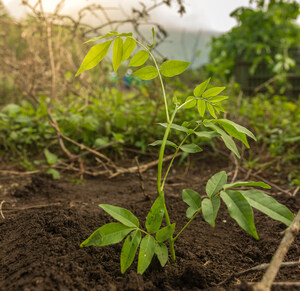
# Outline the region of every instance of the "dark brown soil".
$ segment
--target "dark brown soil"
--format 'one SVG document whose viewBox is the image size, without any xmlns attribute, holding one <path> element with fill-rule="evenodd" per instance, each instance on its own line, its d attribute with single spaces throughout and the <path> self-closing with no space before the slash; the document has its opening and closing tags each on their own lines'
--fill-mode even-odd
<svg viewBox="0 0 300 291">
<path fill-rule="evenodd" d="M 112 220 L 97 205 L 102 202 L 128 208 L 143 222 L 152 202 L 146 199 L 141 191 L 139 177 L 133 173 L 112 179 L 102 177 L 86 179 L 84 183 L 78 184 L 62 180 L 54 181 L 50 177 L 41 175 L 30 177 L 0 177 L 0 201 L 5 200 L 2 208 L 5 219 L 0 218 L 0 290 L 176 290 L 232 290 L 238 287 L 240 281 L 256 282 L 261 279 L 263 272 L 253 272 L 238 278 L 233 278 L 225 285 L 217 287 L 218 283 L 229 277 L 233 273 L 248 269 L 262 263 L 269 263 L 282 238 L 281 232 L 286 228 L 282 223 L 274 221 L 255 211 L 255 221 L 261 240 L 256 241 L 236 225 L 226 212 L 226 207 L 222 206 L 214 229 L 200 218 L 193 222 L 176 244 L 177 263 L 161 268 L 155 259 L 143 276 L 136 275 L 136 262 L 123 276 L 120 271 L 119 260 L 121 244 L 101 248 L 97 247 L 80 248 L 80 243 L 90 235 L 95 229 Z M 177 222 L 177 232 L 186 222 L 185 214 L 186 206 L 181 200 L 181 191 L 185 188 L 192 188 L 202 193 L 207 179 L 213 174 L 228 167 L 226 160 L 208 161 L 197 160 L 186 176 L 184 169 L 173 171 L 166 186 L 166 196 L 172 222 Z M 287 269 L 281 269 L 276 279 L 277 282 L 290 281 L 300 281 L 300 267 L 294 267 Z M 152 201 L 156 198 L 155 168 L 144 172 L 145 188 Z M 287 205 L 294 213 L 300 208 L 300 196 L 295 197 L 283 196 L 272 192 L 278 200 Z M 298 261 L 300 253 L 300 239 L 299 235 L 286 256 L 285 261 Z M 276 287 L 272 290 L 299 290 L 291 287 Z"/>
</svg>

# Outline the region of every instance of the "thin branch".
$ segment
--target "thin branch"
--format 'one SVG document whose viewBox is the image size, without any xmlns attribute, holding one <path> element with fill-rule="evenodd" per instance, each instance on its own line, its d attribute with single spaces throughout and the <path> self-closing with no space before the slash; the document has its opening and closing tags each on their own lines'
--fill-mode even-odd
<svg viewBox="0 0 300 291">
<path fill-rule="evenodd" d="M 233 279 L 249 273 L 259 271 L 266 270 L 270 265 L 269 263 L 266 263 L 259 265 L 246 270 L 241 271 L 233 274 L 224 280 L 217 284 L 219 286 L 223 285 L 227 283 Z M 280 268 L 282 268 L 295 267 L 300 266 L 300 261 L 295 261 L 291 262 L 284 262 L 280 264 Z"/>
<path fill-rule="evenodd" d="M 117 169 L 117 172 L 110 176 L 109 178 L 113 178 L 121 174 L 130 173 L 135 173 L 138 171 L 138 167 L 136 166 L 133 167 L 125 169 Z M 140 165 L 140 172 L 142 173 L 149 169 L 150 168 L 157 165 L 158 164 L 158 160 L 156 160 L 152 162 L 146 164 Z M 169 155 L 164 158 L 163 161 L 164 162 L 172 159 L 174 155 L 172 154 L 173 155 Z M 175 156 L 177 157 L 181 155 L 182 155 L 182 151 Z"/>
<path fill-rule="evenodd" d="M 150 198 L 148 194 L 146 193 L 144 184 L 144 180 L 140 169 L 140 165 L 138 159 L 137 155 L 136 157 L 135 155 L 135 160 L 138 170 L 139 177 L 140 181 L 140 187 L 146 200 L 150 200 Z"/>
<path fill-rule="evenodd" d="M 3 204 L 7 201 L 4 200 L 2 202 L 1 200 L 0 207 L 0 213 L 2 218 L 5 219 L 5 217 L 3 213 L 2 208 Z"/>
<path fill-rule="evenodd" d="M 273 282 L 276 276 L 284 258 L 294 240 L 298 233 L 300 228 L 300 210 L 299 210 L 291 225 L 290 225 L 286 231 L 284 236 L 279 246 L 272 259 L 268 269 L 267 270 L 262 279 L 258 284 L 254 286 L 254 290 L 259 291 L 265 291 L 270 290 Z M 300 266 L 300 261 L 299 264 Z"/>
</svg>

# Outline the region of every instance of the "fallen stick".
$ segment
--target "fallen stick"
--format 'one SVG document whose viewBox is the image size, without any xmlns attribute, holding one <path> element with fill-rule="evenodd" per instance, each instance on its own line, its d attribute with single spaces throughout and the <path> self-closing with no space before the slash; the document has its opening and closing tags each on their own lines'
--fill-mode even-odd
<svg viewBox="0 0 300 291">
<path fill-rule="evenodd" d="M 3 200 L 0 204 L 0 213 L 2 218 L 5 219 L 5 217 L 3 213 L 2 208 L 3 204 L 7 201 Z"/>
<path fill-rule="evenodd" d="M 139 171 L 138 166 L 136 166 L 129 168 L 125 168 L 117 169 L 117 172 L 116 172 L 109 177 L 109 178 L 113 178 L 121 174 L 130 173 L 135 173 Z M 158 164 L 158 160 L 156 160 L 149 163 L 140 165 L 140 173 L 142 173 L 149 169 L 150 168 L 157 165 Z M 163 162 L 170 160 L 175 156 L 172 154 L 167 156 L 163 159 Z M 176 157 L 178 157 L 182 155 L 182 152 L 181 152 L 177 154 Z"/>
<path fill-rule="evenodd" d="M 284 193 L 290 195 L 288 196 L 292 196 L 292 194 L 288 191 L 267 180 L 260 176 L 254 173 L 250 173 L 250 176 L 252 176 L 268 184 L 272 187 Z M 247 170 L 242 167 L 239 167 L 241 171 L 248 173 L 247 172 Z"/>
<path fill-rule="evenodd" d="M 19 176 L 26 175 L 31 175 L 42 172 L 39 170 L 32 171 L 22 172 L 15 171 L 5 170 L 0 170 L 0 174 L 11 175 L 21 175 Z"/>
<path fill-rule="evenodd" d="M 286 231 L 284 236 L 279 246 L 272 259 L 269 267 L 263 277 L 261 281 L 254 286 L 253 290 L 258 291 L 266 291 L 270 290 L 273 282 L 276 276 L 284 258 L 294 240 L 298 233 L 300 228 L 300 210 L 299 210 L 291 225 L 290 225 Z"/>
<path fill-rule="evenodd" d="M 231 280 L 236 277 L 236 278 L 249 273 L 257 271 L 266 270 L 270 265 L 270 263 L 265 263 L 260 265 L 259 265 L 246 270 L 241 271 L 237 273 L 234 273 L 229 277 L 217 284 L 219 286 L 223 285 L 227 283 Z M 293 267 L 300 266 L 300 261 L 295 261 L 291 262 L 284 262 L 280 264 L 280 268 L 287 267 Z"/>
<path fill-rule="evenodd" d="M 6 209 L 7 212 L 22 211 L 22 210 L 35 209 L 44 208 L 54 206 L 61 206 L 62 204 L 58 202 L 56 203 L 45 204 L 39 205 L 35 205 L 24 207 L 18 207 Z"/>
</svg>

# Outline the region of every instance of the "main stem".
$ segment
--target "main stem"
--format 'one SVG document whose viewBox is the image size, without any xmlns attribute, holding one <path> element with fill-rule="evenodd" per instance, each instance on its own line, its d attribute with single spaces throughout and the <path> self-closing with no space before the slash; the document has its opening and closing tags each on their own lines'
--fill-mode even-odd
<svg viewBox="0 0 300 291">
<path fill-rule="evenodd" d="M 148 48 L 144 46 L 144 45 L 137 41 L 136 41 L 139 45 L 143 47 L 146 51 L 148 51 L 154 63 L 157 70 L 161 85 L 163 95 L 166 114 L 167 123 L 168 123 L 163 139 L 160 149 L 159 156 L 158 166 L 157 183 L 157 189 L 159 197 L 162 197 L 164 209 L 165 218 L 166 220 L 167 226 L 171 226 L 171 223 L 167 208 L 166 206 L 165 199 L 162 182 L 162 175 L 163 159 L 167 140 L 170 132 L 171 126 L 174 120 L 177 110 L 174 110 L 174 111 L 170 120 L 168 106 L 165 90 L 163 80 L 157 63 L 153 55 Z M 174 242 L 173 237 L 171 237 L 169 242 L 171 259 L 172 262 L 175 262 L 176 257 L 175 254 Z"/>
</svg>

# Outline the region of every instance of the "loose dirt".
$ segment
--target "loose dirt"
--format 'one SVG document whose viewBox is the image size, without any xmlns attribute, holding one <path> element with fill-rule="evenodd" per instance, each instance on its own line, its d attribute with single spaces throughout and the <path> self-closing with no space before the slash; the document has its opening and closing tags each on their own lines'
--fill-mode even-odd
<svg viewBox="0 0 300 291">
<path fill-rule="evenodd" d="M 262 278 L 263 271 L 249 273 L 238 278 L 233 278 L 223 286 L 216 285 L 235 273 L 265 263 L 269 263 L 280 242 L 285 226 L 255 211 L 255 222 L 261 239 L 257 241 L 242 230 L 227 214 L 226 206 L 222 205 L 216 221 L 216 228 L 211 228 L 202 218 L 196 219 L 177 242 L 176 247 L 177 263 L 161 268 L 156 258 L 142 277 L 136 274 L 136 261 L 123 276 L 120 271 L 119 260 L 122 244 L 105 247 L 80 248 L 80 243 L 99 227 L 114 220 L 97 207 L 101 203 L 107 203 L 127 208 L 133 212 L 141 221 L 145 221 L 146 215 L 156 197 L 156 169 L 151 169 L 143 174 L 145 189 L 150 198 L 146 199 L 141 189 L 139 176 L 134 173 L 110 179 L 105 177 L 87 178 L 83 183 L 77 184 L 66 179 L 52 180 L 49 176 L 41 175 L 29 177 L 0 177 L 0 202 L 4 200 L 2 208 L 5 219 L 0 217 L 0 290 L 177 290 L 228 290 L 239 289 L 240 281 L 256 282 Z M 185 217 L 186 205 L 181 199 L 181 190 L 189 187 L 203 194 L 207 179 L 216 172 L 228 169 L 227 160 L 213 158 L 204 160 L 197 159 L 187 173 L 185 167 L 175 169 L 170 176 L 165 189 L 171 220 L 177 223 L 176 228 L 177 232 L 188 221 Z M 300 280 L 300 266 L 281 270 L 276 278 L 277 282 L 287 281 L 291 282 Z M 277 195 L 276 191 L 270 191 L 275 198 L 286 205 L 295 213 L 300 208 L 300 196 L 290 197 L 286 195 Z M 300 237 L 298 236 L 288 253 L 284 261 L 298 261 L 300 253 Z M 291 287 L 274 287 L 273 290 L 299 290 Z"/>
</svg>

